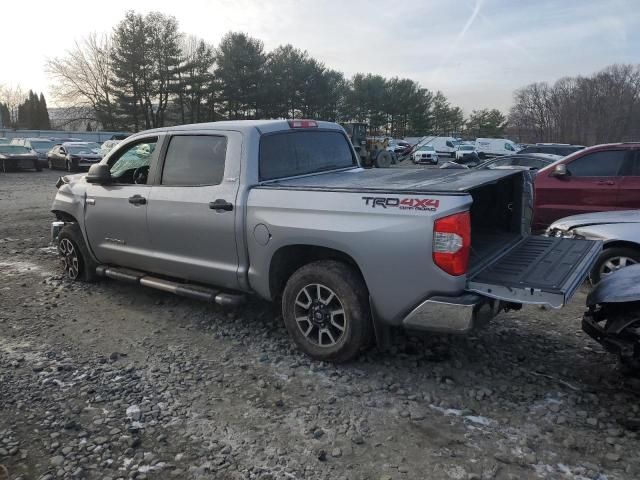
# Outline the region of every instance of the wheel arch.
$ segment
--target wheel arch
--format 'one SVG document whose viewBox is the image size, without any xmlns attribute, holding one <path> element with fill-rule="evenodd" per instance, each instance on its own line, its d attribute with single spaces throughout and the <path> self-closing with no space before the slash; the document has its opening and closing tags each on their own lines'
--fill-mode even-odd
<svg viewBox="0 0 640 480">
<path fill-rule="evenodd" d="M 281 247 L 273 253 L 269 266 L 269 291 L 272 301 L 280 296 L 287 281 L 295 271 L 303 266 L 318 260 L 334 260 L 342 262 L 354 268 L 368 290 L 364 276 L 356 261 L 348 254 L 342 251 L 332 248 L 313 245 L 301 244 L 295 244 Z"/>
<path fill-rule="evenodd" d="M 630 248 L 635 250 L 640 253 L 640 244 L 632 241 L 626 240 L 612 240 L 604 243 L 603 247 L 603 251 L 613 248 Z"/>
</svg>

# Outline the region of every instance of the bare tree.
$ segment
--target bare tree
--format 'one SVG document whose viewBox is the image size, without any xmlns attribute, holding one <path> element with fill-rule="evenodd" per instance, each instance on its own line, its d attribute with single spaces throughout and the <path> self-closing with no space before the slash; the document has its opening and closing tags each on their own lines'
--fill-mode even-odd
<svg viewBox="0 0 640 480">
<path fill-rule="evenodd" d="M 10 119 L 2 119 L 5 124 L 17 125 L 18 119 L 19 106 L 24 102 L 27 97 L 27 93 L 22 88 L 19 84 L 9 86 L 0 86 L 0 103 L 4 103 L 9 111 Z"/>
<path fill-rule="evenodd" d="M 612 65 L 601 71 L 588 77 L 575 77 L 559 79 L 553 86 L 543 83 L 534 83 L 517 90 L 514 94 L 514 105 L 510 112 L 509 121 L 513 132 L 523 141 L 568 142 L 588 145 L 592 144 L 637 139 L 640 134 L 640 65 Z"/>
<path fill-rule="evenodd" d="M 73 107 L 85 112 L 88 106 L 93 112 L 95 118 L 107 129 L 116 129 L 116 108 L 111 87 L 111 80 L 113 76 L 111 61 L 111 43 L 108 36 L 92 33 L 84 39 L 75 43 L 74 47 L 66 52 L 65 56 L 49 59 L 47 63 L 47 71 L 54 82 L 53 94 L 58 103 L 67 107 Z"/>
</svg>

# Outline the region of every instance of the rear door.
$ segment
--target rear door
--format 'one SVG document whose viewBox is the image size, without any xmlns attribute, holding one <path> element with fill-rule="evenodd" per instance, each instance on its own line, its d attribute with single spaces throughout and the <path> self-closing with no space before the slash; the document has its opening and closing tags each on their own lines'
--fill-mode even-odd
<svg viewBox="0 0 640 480">
<path fill-rule="evenodd" d="M 152 271 L 189 280 L 235 289 L 239 286 L 237 270 L 239 262 L 236 240 L 236 216 L 244 213 L 236 209 L 236 196 L 238 192 L 242 142 L 242 135 L 237 132 L 216 132 L 206 131 L 174 134 L 170 137 L 162 165 L 152 188 L 147 210 L 149 227 L 155 256 Z"/>
<path fill-rule="evenodd" d="M 621 174 L 625 162 L 626 150 L 608 150 L 588 153 L 566 163 L 568 175 L 560 177 L 552 177 L 552 170 L 546 173 L 546 178 L 536 178 L 536 228 L 549 225 L 554 221 L 569 215 L 614 210 L 618 208 L 618 193 L 622 178 Z"/>
<path fill-rule="evenodd" d="M 566 304 L 587 276 L 602 249 L 602 243 L 598 241 L 582 240 L 540 236 L 529 236 L 484 269 L 469 278 L 467 285 L 469 291 L 500 300 L 526 304 L 540 304 L 558 308 Z"/>
<path fill-rule="evenodd" d="M 620 180 L 620 184 L 618 202 L 618 206 L 623 209 L 640 209 L 640 150 L 630 150 L 627 159 L 624 175 Z"/>
</svg>

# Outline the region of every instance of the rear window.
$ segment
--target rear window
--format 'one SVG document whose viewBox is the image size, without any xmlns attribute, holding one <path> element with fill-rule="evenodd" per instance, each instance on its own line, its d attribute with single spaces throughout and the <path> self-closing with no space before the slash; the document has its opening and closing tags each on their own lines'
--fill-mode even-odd
<svg viewBox="0 0 640 480">
<path fill-rule="evenodd" d="M 262 136 L 260 143 L 260 151 L 259 168 L 261 180 L 270 180 L 354 166 L 357 164 L 352 152 L 351 144 L 341 132 L 335 131 L 296 131 L 291 132 L 271 134 Z"/>
</svg>

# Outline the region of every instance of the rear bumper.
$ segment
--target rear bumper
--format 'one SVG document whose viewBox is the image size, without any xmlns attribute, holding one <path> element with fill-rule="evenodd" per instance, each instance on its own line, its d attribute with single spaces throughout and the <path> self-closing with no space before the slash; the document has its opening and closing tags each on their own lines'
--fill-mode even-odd
<svg viewBox="0 0 640 480">
<path fill-rule="evenodd" d="M 477 327 L 482 326 L 498 314 L 501 308 L 500 302 L 483 296 L 471 293 L 466 293 L 456 297 L 448 297 L 440 296 L 431 298 L 421 303 L 404 318 L 402 324 L 405 328 L 410 329 L 446 333 L 466 333 Z"/>
</svg>

